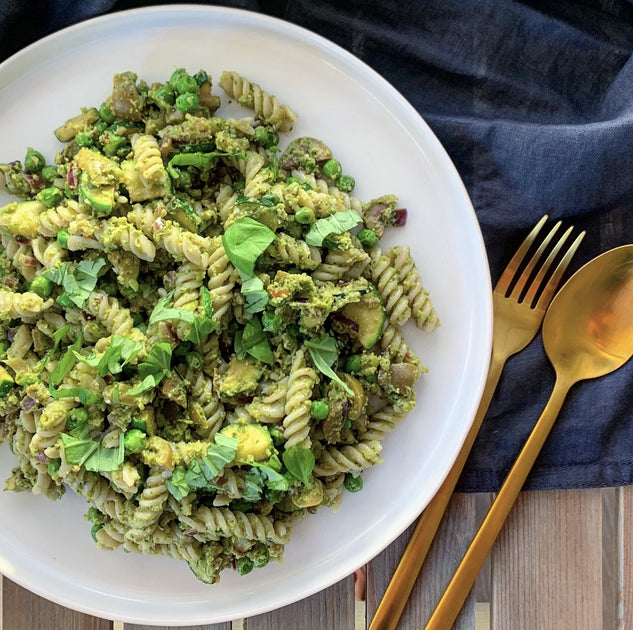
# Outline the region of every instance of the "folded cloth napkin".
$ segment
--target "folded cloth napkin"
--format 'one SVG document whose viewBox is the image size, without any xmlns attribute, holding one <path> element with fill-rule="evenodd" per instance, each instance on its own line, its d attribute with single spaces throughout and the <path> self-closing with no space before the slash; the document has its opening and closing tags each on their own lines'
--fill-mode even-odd
<svg viewBox="0 0 633 630">
<path fill-rule="evenodd" d="M 603 251 L 630 241 L 633 227 L 633 5 L 615 0 L 590 1 L 430 0 L 398 4 L 387 0 L 237 0 L 213 3 L 264 12 L 305 27 L 328 38 L 355 54 L 392 83 L 427 121 L 451 156 L 471 196 L 486 244 L 493 284 L 532 225 L 545 213 L 588 232 L 568 274 Z M 525 487 L 533 489 L 574 488 L 620 485 L 633 483 L 633 362 L 611 375 L 575 385 Z M 553 386 L 554 375 L 539 338 L 508 363 L 458 487 L 462 491 L 496 491 L 545 405 Z M 0 59 L 48 33 L 90 16 L 154 3 L 107 0 L 92 0 L 80 3 L 63 0 L 19 2 L 0 0 Z"/>
</svg>

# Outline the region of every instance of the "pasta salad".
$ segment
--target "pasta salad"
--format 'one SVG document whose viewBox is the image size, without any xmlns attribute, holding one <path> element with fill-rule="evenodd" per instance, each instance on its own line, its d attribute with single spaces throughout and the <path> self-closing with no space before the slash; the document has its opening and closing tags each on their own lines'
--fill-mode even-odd
<svg viewBox="0 0 633 630">
<path fill-rule="evenodd" d="M 92 536 L 99 547 L 183 559 L 201 581 L 213 584 L 227 567 L 244 574 L 282 556 L 294 520 L 325 506 L 336 508 L 345 493 L 362 489 L 362 471 L 381 461 L 382 440 L 415 406 L 414 384 L 426 369 L 408 346 L 401 329 L 410 320 L 427 332 L 438 326 L 438 318 L 407 245 L 380 248 L 384 230 L 405 224 L 406 212 L 392 193 L 364 202 L 352 195 L 355 183 L 323 141 L 309 136 L 282 141 L 298 118 L 293 109 L 236 72 L 223 72 L 219 82 L 225 98 L 251 111 L 238 119 L 217 115 L 222 104 L 207 73 L 176 69 L 166 82 L 148 84 L 130 71 L 114 76 L 112 92 L 99 107 L 88 107 L 54 131 L 62 147 L 51 162 L 31 147 L 22 160 L 0 165 L 0 186 L 16 198 L 0 209 L 0 441 L 7 441 L 17 461 L 5 489 L 31 492 L 57 500 L 69 489 L 86 499 Z"/>
</svg>

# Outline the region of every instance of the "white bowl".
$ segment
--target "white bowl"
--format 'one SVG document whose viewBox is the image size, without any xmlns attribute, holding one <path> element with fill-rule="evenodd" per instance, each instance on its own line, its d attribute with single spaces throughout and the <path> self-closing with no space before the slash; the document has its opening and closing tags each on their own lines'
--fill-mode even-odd
<svg viewBox="0 0 633 630">
<path fill-rule="evenodd" d="M 0 493 L 0 572 L 29 589 L 59 604 L 101 617 L 155 625 L 199 625 L 254 615 L 302 599 L 346 577 L 385 548 L 415 520 L 447 475 L 474 416 L 487 371 L 491 341 L 491 289 L 486 255 L 475 214 L 460 178 L 442 146 L 418 114 L 395 89 L 363 63 L 333 43 L 289 23 L 243 11 L 190 5 L 154 7 L 109 15 L 76 25 L 37 42 L 0 65 L 0 163 L 23 158 L 26 147 L 35 147 L 51 159 L 60 148 L 51 131 L 86 106 L 99 105 L 110 92 L 112 74 L 130 69 L 149 82 L 166 80 L 175 68 L 206 69 L 217 79 L 223 70 L 235 70 L 256 81 L 301 115 L 292 135 L 316 135 L 327 143 L 357 183 L 354 194 L 364 200 L 394 192 L 409 212 L 406 228 L 389 230 L 387 244 L 409 243 L 443 324 L 431 334 L 407 327 L 407 339 L 429 369 L 418 386 L 418 406 L 397 430 L 385 438 L 383 463 L 364 473 L 365 488 L 358 494 L 347 494 L 338 513 L 324 508 L 297 524 L 282 565 L 271 565 L 243 577 L 225 572 L 218 586 L 200 584 L 182 561 L 97 550 L 90 536 L 83 500 L 69 493 L 58 503 L 28 494 Z M 7 444 L 0 447 L 0 477 L 7 478 L 14 463 Z M 0 192 L 0 205 L 10 198 Z"/>
</svg>

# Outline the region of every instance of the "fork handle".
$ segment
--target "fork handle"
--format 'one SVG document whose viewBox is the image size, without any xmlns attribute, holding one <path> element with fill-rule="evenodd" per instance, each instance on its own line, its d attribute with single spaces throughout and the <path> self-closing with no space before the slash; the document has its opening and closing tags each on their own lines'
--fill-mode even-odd
<svg viewBox="0 0 633 630">
<path fill-rule="evenodd" d="M 503 526 L 541 450 L 559 412 L 569 389 L 573 383 L 557 377 L 556 383 L 549 400 L 496 497 L 479 529 L 427 624 L 424 630 L 445 630 L 452 627 L 460 612 L 491 549 Z"/>
<path fill-rule="evenodd" d="M 481 400 L 472 425 L 457 457 L 448 475 L 431 501 L 427 506 L 420 517 L 399 563 L 371 622 L 368 630 L 395 630 L 439 526 L 453 493 L 455 487 L 469 455 L 491 401 L 508 356 L 497 356 L 493 353 Z"/>
</svg>

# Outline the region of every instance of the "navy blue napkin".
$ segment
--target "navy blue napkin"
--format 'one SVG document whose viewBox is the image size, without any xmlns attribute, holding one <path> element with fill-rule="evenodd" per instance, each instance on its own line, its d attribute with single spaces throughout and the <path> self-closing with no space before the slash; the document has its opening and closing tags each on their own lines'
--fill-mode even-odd
<svg viewBox="0 0 633 630">
<path fill-rule="evenodd" d="M 258 11 L 304 26 L 343 46 L 379 72 L 405 96 L 430 125 L 451 156 L 466 185 L 476 211 L 487 248 L 493 283 L 533 224 L 545 213 L 588 231 L 568 274 L 601 252 L 633 240 L 633 6 L 627 2 L 601 1 L 516 2 L 500 0 L 427 0 L 423 2 L 395 3 L 388 0 L 238 0 L 214 3 Z M 633 362 L 611 375 L 575 385 L 525 487 L 533 489 L 576 488 L 620 485 L 633 483 Z M 554 375 L 539 338 L 508 362 L 470 459 L 457 488 L 462 491 L 496 491 L 545 405 L 553 386 Z M 67 0 L 0 0 L 0 60 L 44 35 L 82 19 L 117 10 L 163 3 L 105 0 L 74 2 Z"/>
</svg>

